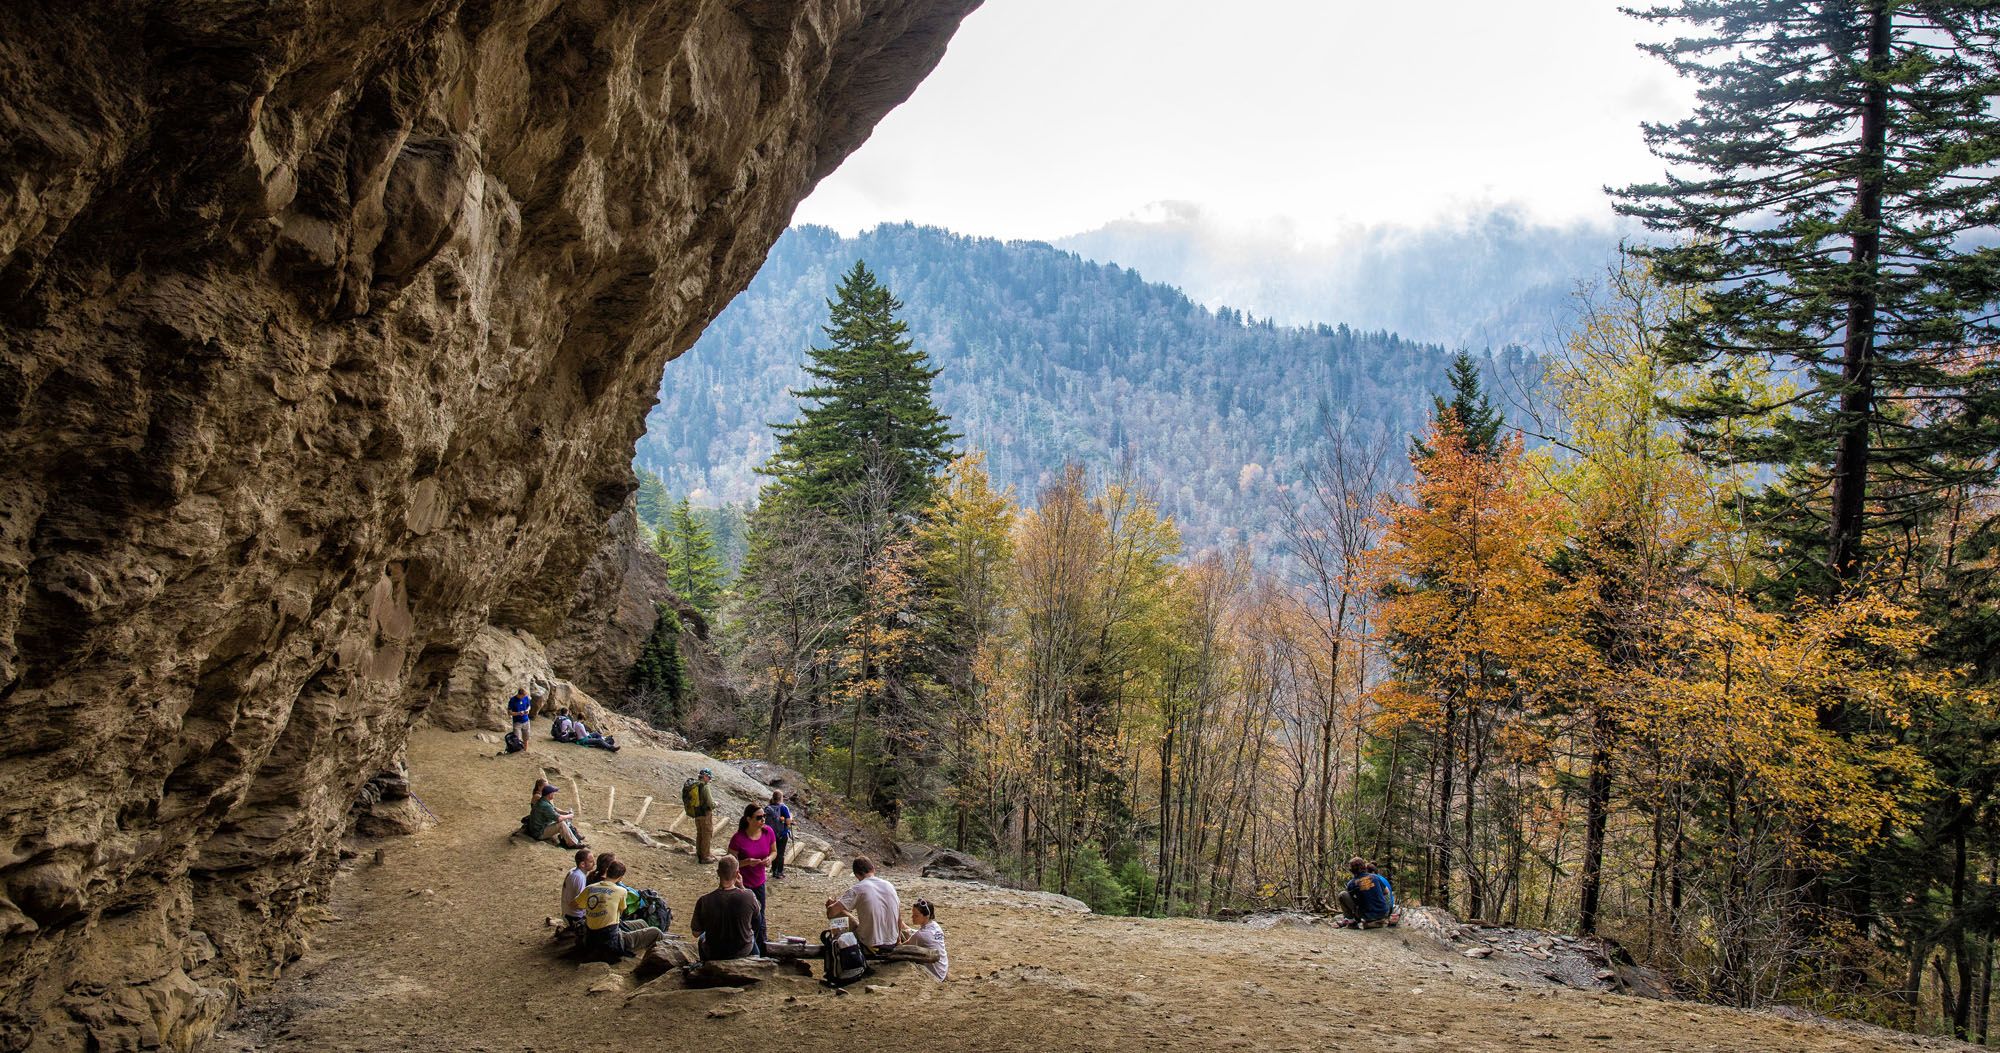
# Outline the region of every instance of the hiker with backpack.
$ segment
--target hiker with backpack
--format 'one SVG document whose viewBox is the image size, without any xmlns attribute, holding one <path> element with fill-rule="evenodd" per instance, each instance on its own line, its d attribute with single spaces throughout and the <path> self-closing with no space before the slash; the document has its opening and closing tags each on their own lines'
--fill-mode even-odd
<svg viewBox="0 0 2000 1053">
<path fill-rule="evenodd" d="M 749 957 L 758 950 L 756 929 L 759 923 L 761 908 L 757 897 L 742 887 L 739 862 L 734 856 L 724 855 L 716 863 L 718 887 L 696 900 L 689 928 L 697 940 L 700 959 L 705 962 Z"/>
<path fill-rule="evenodd" d="M 572 826 L 573 813 L 558 809 L 553 802 L 554 795 L 559 792 L 559 788 L 553 785 L 544 784 L 539 793 L 539 799 L 525 821 L 527 834 L 537 841 L 550 841 L 572 849 L 588 847 Z"/>
<path fill-rule="evenodd" d="M 682 792 L 682 800 L 685 813 L 694 824 L 696 835 L 696 857 L 698 862 L 705 864 L 711 862 L 710 853 L 713 820 L 712 815 L 714 804 L 710 786 L 713 772 L 703 767 L 695 778 L 685 781 Z"/>
<path fill-rule="evenodd" d="M 1380 874 L 1376 863 L 1369 861 L 1365 868 L 1367 874 L 1375 878 L 1381 882 L 1385 895 L 1389 917 L 1393 923 L 1398 913 L 1394 889 L 1392 884 L 1387 877 Z"/>
<path fill-rule="evenodd" d="M 755 945 L 758 956 L 765 956 L 767 941 L 766 910 L 767 900 L 766 879 L 767 869 L 774 856 L 778 840 L 775 832 L 767 826 L 761 805 L 751 804 L 746 806 L 737 829 L 728 842 L 727 852 L 738 860 L 741 885 L 755 896 L 758 903 L 758 912 L 754 927 Z"/>
<path fill-rule="evenodd" d="M 901 905 L 893 884 L 876 875 L 874 862 L 864 856 L 853 860 L 852 870 L 857 882 L 841 895 L 825 901 L 828 919 L 847 918 L 853 920 L 856 937 L 869 952 L 878 957 L 893 950 L 900 938 Z"/>
<path fill-rule="evenodd" d="M 1381 928 L 1389 923 L 1391 908 L 1387 883 L 1377 874 L 1369 874 L 1366 860 L 1355 856 L 1348 864 L 1352 877 L 1338 897 L 1340 908 L 1354 926 L 1362 928 Z"/>
<path fill-rule="evenodd" d="M 902 934 L 901 945 L 918 947 L 933 951 L 937 954 L 935 962 L 927 963 L 926 967 L 937 980 L 943 981 L 947 979 L 949 965 L 944 933 L 936 921 L 936 909 L 927 899 L 919 898 L 912 905 L 910 913 L 910 927 Z"/>
<path fill-rule="evenodd" d="M 776 847 L 769 875 L 772 880 L 782 880 L 791 837 L 792 812 L 785 803 L 782 791 L 773 790 L 770 803 L 762 808 L 766 824 L 776 834 Z"/>
<path fill-rule="evenodd" d="M 626 871 L 623 864 L 614 859 L 600 863 L 601 879 L 587 886 L 572 902 L 572 906 L 585 912 L 585 933 L 582 945 L 585 949 L 620 957 L 644 953 L 663 936 L 662 930 L 651 925 L 628 926 L 623 919 L 627 912 L 638 908 L 638 894 L 620 882 Z"/>
</svg>

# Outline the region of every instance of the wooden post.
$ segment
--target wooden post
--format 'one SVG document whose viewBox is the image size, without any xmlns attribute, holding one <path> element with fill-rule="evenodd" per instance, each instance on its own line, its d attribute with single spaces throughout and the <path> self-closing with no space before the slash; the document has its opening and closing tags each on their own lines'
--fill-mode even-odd
<svg viewBox="0 0 2000 1053">
<path fill-rule="evenodd" d="M 634 825 L 638 825 L 642 823 L 653 800 L 653 796 L 647 796 L 642 799 L 641 807 L 633 821 Z"/>
<path fill-rule="evenodd" d="M 613 786 L 607 790 L 607 806 L 606 815 L 607 821 L 612 820 L 615 807 L 616 788 Z"/>
<path fill-rule="evenodd" d="M 584 801 L 581 794 L 580 787 L 576 779 L 572 778 L 571 783 L 574 804 L 572 810 L 575 816 L 581 817 L 585 813 Z"/>
</svg>

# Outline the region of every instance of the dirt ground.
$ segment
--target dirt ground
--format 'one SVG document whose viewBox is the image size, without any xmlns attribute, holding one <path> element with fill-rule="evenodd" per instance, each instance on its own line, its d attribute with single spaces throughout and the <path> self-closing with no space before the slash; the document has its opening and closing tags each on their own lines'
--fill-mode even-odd
<svg viewBox="0 0 2000 1053">
<path fill-rule="evenodd" d="M 905 895 L 930 897 L 948 934 L 952 978 L 943 984 L 908 967 L 842 993 L 790 978 L 737 992 L 686 992 L 672 977 L 633 986 L 631 966 L 579 965 L 562 959 L 543 920 L 555 912 L 569 853 L 510 836 L 543 764 L 562 773 L 564 807 L 573 807 L 571 776 L 581 790 L 594 848 L 615 850 L 631 869 L 627 882 L 665 892 L 683 936 L 694 897 L 712 887 L 711 873 L 670 842 L 652 849 L 602 821 L 607 786 L 618 788 L 617 815 L 630 818 L 644 793 L 656 796 L 645 826 L 656 829 L 678 810 L 677 788 L 699 756 L 629 748 L 616 755 L 541 741 L 525 754 L 502 756 L 473 734 L 427 731 L 410 743 L 413 789 L 442 822 L 415 836 L 356 843 L 363 853 L 343 876 L 310 952 L 212 1043 L 218 1052 L 402 1050 L 503 1051 L 814 1048 L 895 1051 L 1093 1051 L 1143 1048 L 1415 1051 L 1718 1050 L 1767 1052 L 1969 1048 L 1721 1009 L 1519 984 L 1447 955 L 1410 933 L 1096 917 L 1051 899 L 890 873 Z M 846 884 L 814 873 L 771 886 L 772 932 L 811 935 L 823 927 L 823 900 Z"/>
</svg>

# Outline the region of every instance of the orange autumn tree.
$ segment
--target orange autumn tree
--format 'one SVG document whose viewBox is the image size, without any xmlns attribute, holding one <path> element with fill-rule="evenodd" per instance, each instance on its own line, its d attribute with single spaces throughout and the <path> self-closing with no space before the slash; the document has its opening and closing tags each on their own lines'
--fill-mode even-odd
<svg viewBox="0 0 2000 1053">
<path fill-rule="evenodd" d="M 1519 437 L 1494 438 L 1488 447 L 1469 442 L 1451 407 L 1444 408 L 1412 460 L 1417 476 L 1408 499 L 1386 508 L 1387 528 L 1372 558 L 1385 596 L 1379 621 L 1393 656 L 1393 676 L 1376 691 L 1378 733 L 1407 736 L 1428 762 L 1425 898 L 1448 908 L 1455 882 L 1466 888 L 1469 914 L 1481 917 L 1518 876 L 1521 845 L 1505 843 L 1519 831 L 1539 785 L 1514 756 L 1540 750 L 1535 714 L 1555 692 L 1573 690 L 1591 674 L 1591 652 L 1579 636 L 1584 590 L 1554 573 L 1548 564 L 1561 542 L 1558 506 L 1531 486 Z"/>
</svg>

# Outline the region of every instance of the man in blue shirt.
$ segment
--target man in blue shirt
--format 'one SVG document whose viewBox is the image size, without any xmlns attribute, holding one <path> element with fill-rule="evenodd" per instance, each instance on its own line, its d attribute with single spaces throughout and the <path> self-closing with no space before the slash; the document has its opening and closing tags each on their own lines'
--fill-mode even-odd
<svg viewBox="0 0 2000 1053">
<path fill-rule="evenodd" d="M 509 700 L 508 711 L 512 720 L 513 730 L 525 746 L 529 737 L 531 698 L 527 690 L 524 688 Z"/>
<path fill-rule="evenodd" d="M 1366 861 L 1356 856 L 1348 862 L 1352 877 L 1338 897 L 1342 912 L 1358 926 L 1364 928 L 1376 928 L 1387 925 L 1392 909 L 1388 883 L 1377 874 L 1369 873 Z"/>
<path fill-rule="evenodd" d="M 775 831 L 777 840 L 774 859 L 768 875 L 773 879 L 782 879 L 784 875 L 784 863 L 792 833 L 792 812 L 785 803 L 782 791 L 773 790 L 770 802 L 763 809 L 767 826 Z"/>
</svg>

